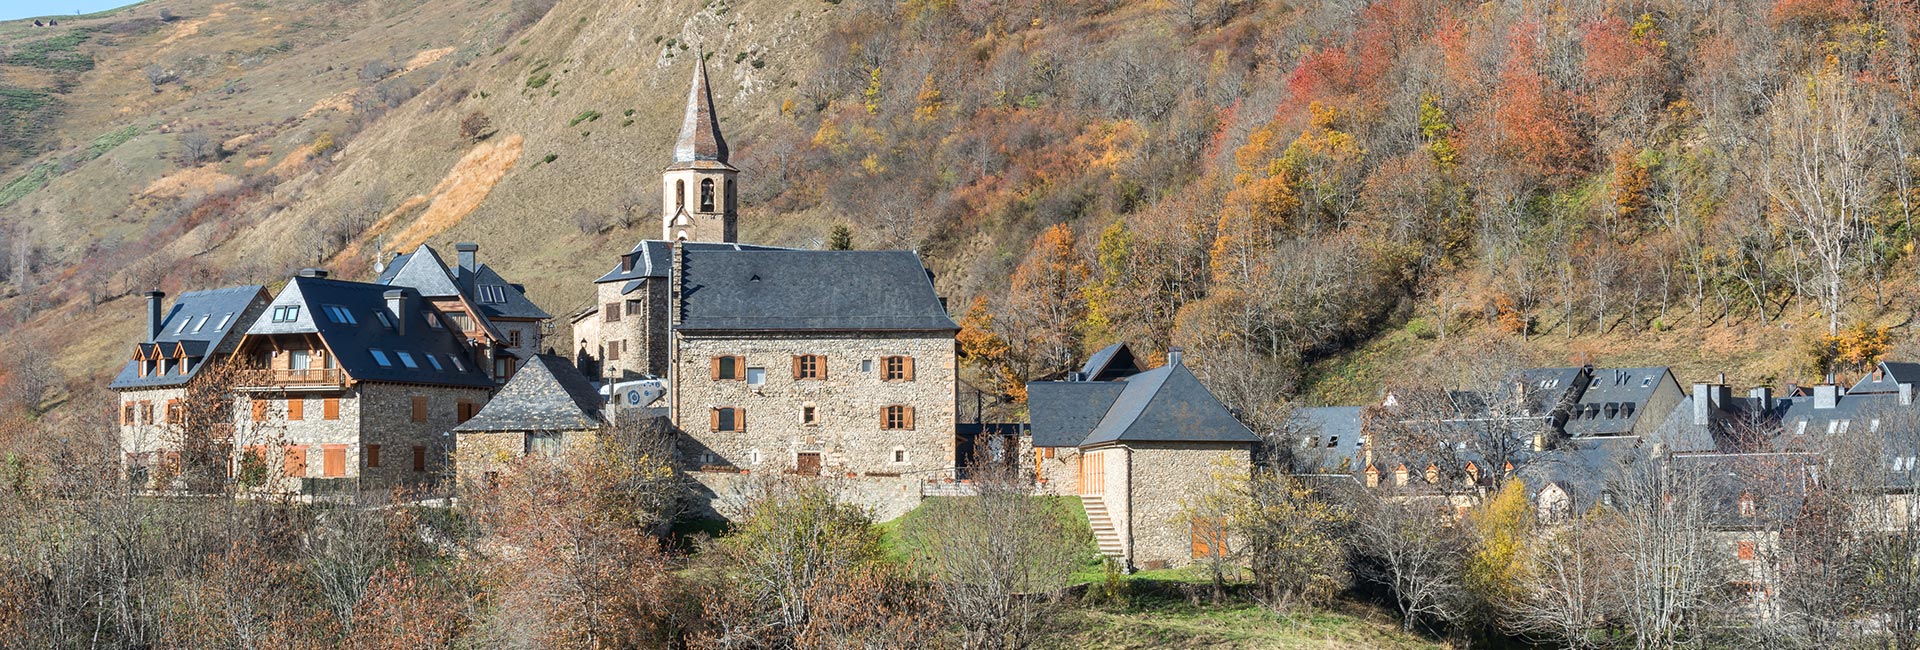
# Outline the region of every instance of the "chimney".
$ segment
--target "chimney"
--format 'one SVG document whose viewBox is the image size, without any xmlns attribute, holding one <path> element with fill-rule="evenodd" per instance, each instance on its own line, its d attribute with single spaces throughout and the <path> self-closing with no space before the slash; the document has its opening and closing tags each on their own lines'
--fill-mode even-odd
<svg viewBox="0 0 1920 650">
<path fill-rule="evenodd" d="M 1168 365 L 1180 365 L 1182 362 L 1183 348 L 1177 346 L 1169 348 L 1167 355 L 1167 361 Z"/>
<path fill-rule="evenodd" d="M 1903 406 L 1909 406 L 1913 404 L 1914 384 L 1909 382 L 1903 382 L 1898 384 L 1899 403 Z"/>
<path fill-rule="evenodd" d="M 476 243 L 464 242 L 455 244 L 457 255 L 458 266 L 469 273 L 477 271 L 477 252 L 480 246 Z"/>
<path fill-rule="evenodd" d="M 1759 410 L 1763 412 L 1770 412 L 1773 407 L 1773 403 L 1770 387 L 1761 386 L 1750 389 L 1749 394 L 1749 399 L 1753 400 L 1757 405 Z"/>
<path fill-rule="evenodd" d="M 298 273 L 299 278 L 300 277 L 324 279 L 328 277 L 328 272 L 317 268 L 309 267 L 301 269 Z"/>
<path fill-rule="evenodd" d="M 394 326 L 397 334 L 404 336 L 406 332 L 405 328 L 407 305 L 407 298 L 405 290 L 393 289 L 385 292 L 384 296 L 387 308 L 394 320 Z"/>
<path fill-rule="evenodd" d="M 1814 409 L 1832 409 L 1837 405 L 1838 393 L 1838 387 L 1830 383 L 1813 386 Z"/>
<path fill-rule="evenodd" d="M 1717 404 L 1714 398 L 1715 385 L 1704 383 L 1694 383 L 1692 389 L 1693 423 L 1697 426 L 1707 426 L 1713 423 Z"/>
<path fill-rule="evenodd" d="M 154 341 L 159 337 L 162 325 L 162 302 L 166 294 L 161 291 L 155 290 L 146 293 L 148 310 L 147 341 Z"/>
</svg>

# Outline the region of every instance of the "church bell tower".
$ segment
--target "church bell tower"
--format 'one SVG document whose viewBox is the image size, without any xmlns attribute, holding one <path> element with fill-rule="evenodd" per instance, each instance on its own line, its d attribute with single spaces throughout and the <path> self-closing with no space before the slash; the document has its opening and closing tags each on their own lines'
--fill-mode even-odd
<svg viewBox="0 0 1920 650">
<path fill-rule="evenodd" d="M 735 242 L 737 235 L 737 169 L 728 163 L 729 150 L 720 130 L 714 109 L 704 60 L 701 56 L 696 62 L 692 83 L 687 99 L 683 124 L 676 144 L 672 163 L 663 173 L 663 239 L 669 241 Z"/>
</svg>

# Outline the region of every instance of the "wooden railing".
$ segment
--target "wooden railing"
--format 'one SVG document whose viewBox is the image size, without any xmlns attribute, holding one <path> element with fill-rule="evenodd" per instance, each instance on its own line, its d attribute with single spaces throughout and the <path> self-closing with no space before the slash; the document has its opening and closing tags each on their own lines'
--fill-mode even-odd
<svg viewBox="0 0 1920 650">
<path fill-rule="evenodd" d="M 269 383 L 275 386 L 344 386 L 344 375 L 339 368 L 282 369 L 276 368 L 269 371 Z"/>
</svg>

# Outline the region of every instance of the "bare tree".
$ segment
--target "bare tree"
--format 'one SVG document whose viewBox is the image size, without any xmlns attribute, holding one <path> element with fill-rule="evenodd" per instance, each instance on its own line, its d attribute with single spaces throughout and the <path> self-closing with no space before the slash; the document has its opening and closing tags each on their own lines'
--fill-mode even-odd
<svg viewBox="0 0 1920 650">
<path fill-rule="evenodd" d="M 38 417 L 46 412 L 49 401 L 58 385 L 59 375 L 53 365 L 53 361 L 40 344 L 23 340 L 15 350 L 7 354 L 4 362 L 0 362 L 0 371 L 4 371 L 4 383 L 0 385 L 0 397 L 4 397 L 7 403 L 20 409 L 30 416 Z"/>
<path fill-rule="evenodd" d="M 1401 614 L 1403 629 L 1410 631 L 1422 623 L 1432 632 L 1436 625 L 1457 621 L 1467 605 L 1461 580 L 1467 541 L 1443 504 L 1368 492 L 1355 509 L 1352 542 L 1361 558 L 1356 567 L 1356 578 L 1389 589 Z"/>
<path fill-rule="evenodd" d="M 1503 625 L 1522 634 L 1551 639 L 1559 646 L 1573 650 L 1601 647 L 1604 643 L 1606 625 L 1615 599 L 1611 593 L 1622 584 L 1616 556 L 1608 545 L 1605 533 L 1615 520 L 1611 512 L 1598 511 L 1587 516 L 1568 521 L 1544 531 L 1531 541 L 1526 556 L 1528 581 L 1518 589 L 1517 597 L 1502 606 Z"/>
<path fill-rule="evenodd" d="M 1831 335 L 1839 332 L 1841 314 L 1849 296 L 1847 271 L 1856 263 L 1856 249 L 1864 240 L 1869 217 L 1880 194 L 1880 134 L 1865 111 L 1858 86 L 1840 77 L 1816 74 L 1808 77 L 1803 88 L 1782 90 L 1773 105 L 1772 158 L 1762 169 L 1761 186 L 1783 213 L 1786 223 L 1799 235 L 1820 272 L 1819 301 Z"/>
<path fill-rule="evenodd" d="M 212 142 L 210 137 L 200 131 L 189 131 L 181 136 L 179 140 L 182 164 L 195 164 L 207 158 L 212 152 Z"/>
<path fill-rule="evenodd" d="M 1637 456 L 1625 458 L 1610 486 L 1621 513 L 1612 525 L 1608 547 L 1622 558 L 1626 579 L 1612 588 L 1620 601 L 1618 613 L 1640 649 L 1674 647 L 1690 634 L 1703 631 L 1724 615 L 1731 584 L 1727 553 L 1713 531 L 1712 510 L 1706 477 L 1676 466 L 1672 458 Z"/>
</svg>

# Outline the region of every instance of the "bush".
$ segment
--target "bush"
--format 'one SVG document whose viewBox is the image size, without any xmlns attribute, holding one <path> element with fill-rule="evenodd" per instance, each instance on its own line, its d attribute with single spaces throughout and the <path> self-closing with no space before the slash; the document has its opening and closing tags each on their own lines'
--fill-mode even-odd
<svg viewBox="0 0 1920 650">
<path fill-rule="evenodd" d="M 1426 318 L 1413 318 L 1408 321 L 1405 327 L 1406 332 L 1418 339 L 1425 340 L 1429 340 L 1437 337 L 1437 330 Z"/>
<path fill-rule="evenodd" d="M 459 123 L 459 133 L 462 138 L 470 141 L 477 142 L 485 139 L 494 132 L 490 118 L 482 112 L 476 110 L 463 117 Z"/>
</svg>

